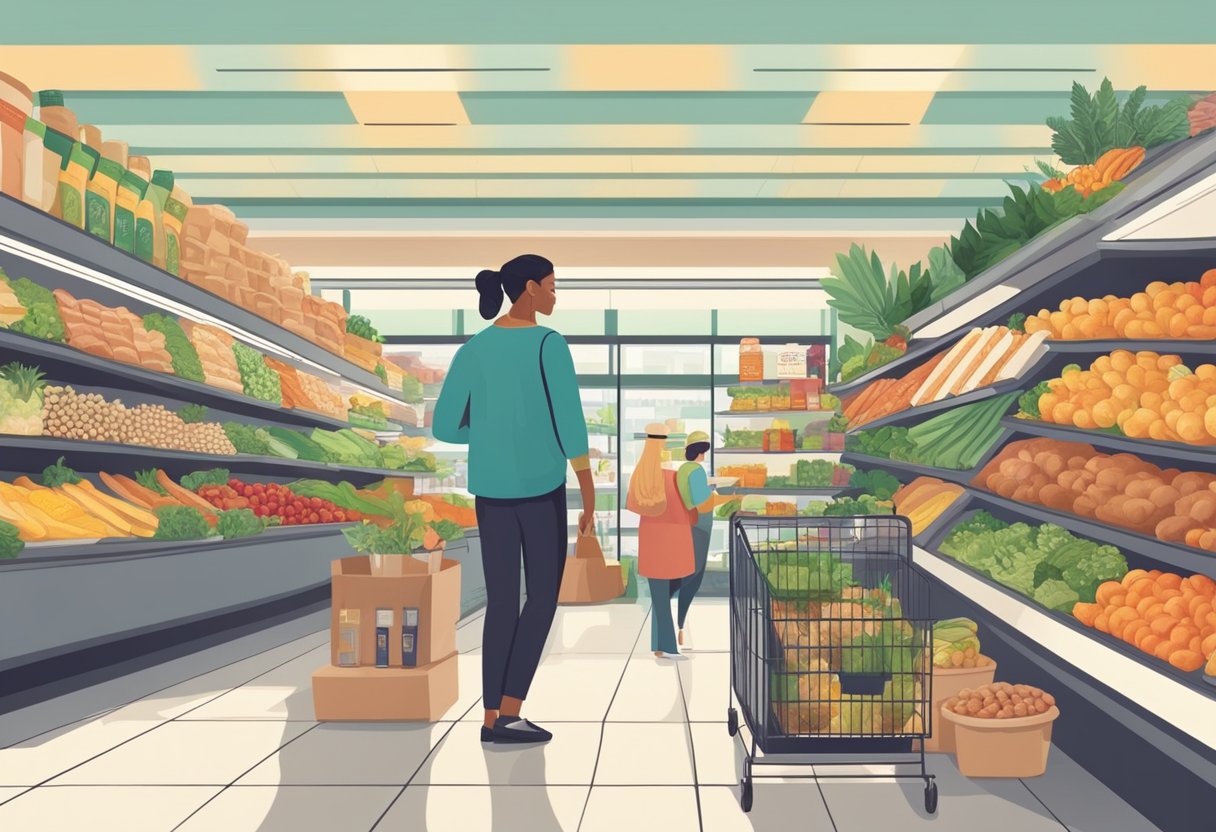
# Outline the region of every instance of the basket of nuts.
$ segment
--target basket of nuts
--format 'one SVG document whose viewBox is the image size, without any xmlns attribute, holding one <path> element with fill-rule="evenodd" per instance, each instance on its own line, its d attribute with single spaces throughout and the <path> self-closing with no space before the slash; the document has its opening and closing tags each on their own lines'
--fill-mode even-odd
<svg viewBox="0 0 1216 832">
<path fill-rule="evenodd" d="M 998 682 L 972 689 L 965 689 L 941 705 L 942 729 L 952 734 L 960 772 L 967 777 L 1034 777 L 1045 773 L 1051 741 L 1052 723 L 1060 715 L 1053 696 L 1036 687 Z"/>
</svg>

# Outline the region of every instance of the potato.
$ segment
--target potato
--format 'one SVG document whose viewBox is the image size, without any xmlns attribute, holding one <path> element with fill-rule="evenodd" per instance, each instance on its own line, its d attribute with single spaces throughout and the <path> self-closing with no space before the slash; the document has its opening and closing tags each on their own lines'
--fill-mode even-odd
<svg viewBox="0 0 1216 832">
<path fill-rule="evenodd" d="M 1125 483 L 1123 490 L 1130 497 L 1141 499 L 1148 499 L 1152 493 L 1157 489 L 1165 484 L 1160 478 L 1152 477 L 1146 477 L 1144 478 L 1129 478 Z"/>
<path fill-rule="evenodd" d="M 1081 495 L 1076 498 L 1073 503 L 1072 511 L 1079 516 L 1084 517 L 1094 517 L 1095 510 L 1097 509 L 1097 505 L 1089 496 Z"/>
<path fill-rule="evenodd" d="M 1108 488 L 1116 490 L 1120 489 L 1126 478 L 1125 473 L 1116 468 L 1107 468 L 1098 472 L 1095 481 L 1096 485 L 1103 488 Z"/>
<path fill-rule="evenodd" d="M 1003 479 L 995 491 L 1000 496 L 1006 498 L 1011 498 L 1020 487 L 1018 479 Z"/>
<path fill-rule="evenodd" d="M 1038 496 L 1039 503 L 1053 510 L 1065 512 L 1070 511 L 1075 497 L 1070 491 L 1060 485 L 1053 483 L 1045 484 L 1039 491 Z"/>
<path fill-rule="evenodd" d="M 1180 492 L 1171 485 L 1162 485 L 1151 492 L 1149 498 L 1157 507 L 1172 507 L 1181 496 Z"/>
<path fill-rule="evenodd" d="M 1141 526 L 1147 522 L 1157 507 L 1149 499 L 1135 498 L 1127 501 L 1123 507 L 1124 522 L 1120 524 L 1135 527 Z"/>
<path fill-rule="evenodd" d="M 1190 530 L 1201 527 L 1201 523 L 1187 516 L 1173 516 L 1160 521 L 1155 528 L 1155 533 L 1158 538 L 1165 541 L 1175 542 L 1182 541 Z"/>
</svg>

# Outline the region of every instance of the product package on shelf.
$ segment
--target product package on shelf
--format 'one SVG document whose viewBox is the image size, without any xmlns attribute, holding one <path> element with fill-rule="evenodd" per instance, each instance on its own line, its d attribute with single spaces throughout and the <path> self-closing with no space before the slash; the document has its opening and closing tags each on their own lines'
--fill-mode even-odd
<svg viewBox="0 0 1216 832">
<path fill-rule="evenodd" d="M 344 337 L 344 345 L 345 357 L 353 363 L 374 373 L 377 366 L 381 363 L 382 349 L 381 344 L 347 331 Z"/>
<path fill-rule="evenodd" d="M 231 347 L 236 341 L 226 332 L 214 327 L 182 320 L 181 325 L 199 357 L 207 384 L 238 393 L 244 392 L 239 369 Z"/>
</svg>

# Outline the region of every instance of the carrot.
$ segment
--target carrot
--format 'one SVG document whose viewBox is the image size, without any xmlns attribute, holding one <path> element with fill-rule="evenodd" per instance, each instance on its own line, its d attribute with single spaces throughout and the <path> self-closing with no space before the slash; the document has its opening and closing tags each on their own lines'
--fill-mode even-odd
<svg viewBox="0 0 1216 832">
<path fill-rule="evenodd" d="M 107 479 L 108 475 L 103 475 L 103 482 L 109 485 L 109 480 L 112 480 L 120 485 L 123 490 L 115 493 L 130 495 L 123 498 L 150 509 L 167 505 L 182 505 L 178 501 L 170 497 L 159 494 L 141 485 L 134 480 L 123 475 L 116 475 Z"/>
<path fill-rule="evenodd" d="M 157 469 L 156 474 L 157 482 L 175 499 L 184 505 L 198 509 L 205 516 L 215 518 L 214 507 L 201 497 L 177 484 L 161 469 Z"/>
<path fill-rule="evenodd" d="M 1094 628 L 1096 619 L 1101 609 L 1098 604 L 1080 603 L 1074 604 L 1073 614 L 1083 625 Z"/>
<path fill-rule="evenodd" d="M 1169 663 L 1177 668 L 1186 672 L 1192 672 L 1198 669 L 1204 665 L 1204 659 L 1199 653 L 1188 649 L 1182 649 L 1171 652 L 1168 658 Z"/>
</svg>

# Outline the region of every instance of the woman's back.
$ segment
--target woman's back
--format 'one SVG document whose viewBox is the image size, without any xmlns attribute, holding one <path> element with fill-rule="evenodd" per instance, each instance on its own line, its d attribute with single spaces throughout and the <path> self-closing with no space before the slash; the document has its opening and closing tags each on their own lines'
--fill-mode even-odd
<svg viewBox="0 0 1216 832">
<path fill-rule="evenodd" d="M 567 461 L 587 453 L 586 431 L 572 358 L 565 340 L 553 330 L 539 326 L 515 327 L 489 326 L 464 345 L 454 359 L 434 414 L 434 435 L 442 441 L 469 445 L 469 491 L 478 496 L 507 499 L 538 496 L 559 488 L 565 483 Z"/>
</svg>

